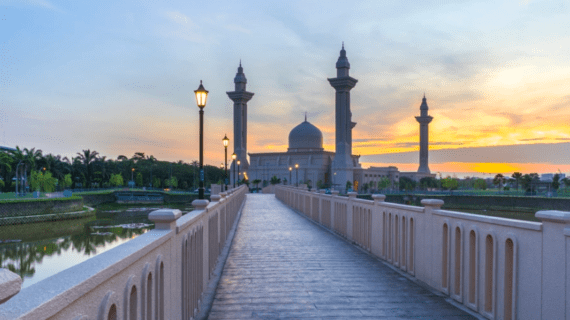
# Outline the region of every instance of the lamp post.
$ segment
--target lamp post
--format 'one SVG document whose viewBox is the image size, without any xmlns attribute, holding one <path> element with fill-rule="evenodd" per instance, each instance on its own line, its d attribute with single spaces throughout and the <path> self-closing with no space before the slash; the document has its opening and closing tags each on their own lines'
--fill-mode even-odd
<svg viewBox="0 0 570 320">
<path fill-rule="evenodd" d="M 295 164 L 296 174 L 296 185 L 298 188 L 298 171 L 299 165 L 297 164 Z"/>
<path fill-rule="evenodd" d="M 199 108 L 200 123 L 199 124 L 199 169 L 200 167 L 199 176 L 200 180 L 199 181 L 199 190 L 198 199 L 200 200 L 204 199 L 204 181 L 203 158 L 203 119 L 204 113 L 203 109 L 206 104 L 208 92 L 203 86 L 201 79 L 200 84 L 198 89 L 194 91 L 195 93 L 197 105 Z"/>
<path fill-rule="evenodd" d="M 236 171 L 235 170 L 235 161 L 237 157 L 238 156 L 234 153 L 236 152 L 234 152 L 231 157 L 232 157 L 232 159 L 234 162 L 234 182 L 233 187 L 235 188 L 236 181 L 235 176 Z"/>
<path fill-rule="evenodd" d="M 237 160 L 237 165 L 238 169 L 237 176 L 238 183 L 237 184 L 239 188 L 240 169 L 240 160 Z"/>
<path fill-rule="evenodd" d="M 289 167 L 290 176 L 289 183 L 290 184 L 292 184 L 292 167 Z"/>
<path fill-rule="evenodd" d="M 228 182 L 227 165 L 227 148 L 229 144 L 229 139 L 227 138 L 227 134 L 226 134 L 223 139 L 223 143 L 225 150 L 225 175 L 224 177 L 225 191 L 227 191 Z"/>
<path fill-rule="evenodd" d="M 134 185 L 134 174 L 135 168 L 132 168 L 132 175 L 131 180 L 133 183 L 133 187 Z"/>
</svg>

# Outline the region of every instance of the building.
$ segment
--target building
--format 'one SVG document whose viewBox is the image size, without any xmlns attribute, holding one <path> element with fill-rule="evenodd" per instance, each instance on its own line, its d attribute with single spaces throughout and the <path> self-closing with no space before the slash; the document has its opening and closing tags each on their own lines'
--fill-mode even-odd
<svg viewBox="0 0 570 320">
<path fill-rule="evenodd" d="M 336 65 L 337 73 L 336 78 L 328 78 L 329 83 L 335 90 L 335 151 L 326 151 L 323 147 L 323 136 L 321 130 L 307 120 L 306 115 L 304 121 L 290 131 L 288 142 L 287 152 L 256 153 L 248 153 L 250 162 L 242 154 L 246 149 L 246 118 L 247 114 L 245 101 L 240 102 L 241 108 L 234 106 L 234 135 L 242 134 L 240 142 L 233 138 L 240 148 L 236 153 L 241 160 L 241 172 L 247 175 L 249 182 L 258 179 L 264 182 L 269 182 L 274 175 L 288 184 L 298 184 L 305 183 L 313 187 L 321 185 L 331 186 L 335 189 L 346 192 L 347 181 L 353 184 L 357 181 L 360 186 L 366 183 L 372 183 L 375 187 L 382 180 L 387 178 L 392 186 L 396 184 L 401 176 L 405 176 L 417 181 L 423 177 L 435 177 L 435 174 L 431 174 L 428 165 L 428 126 L 433 118 L 429 116 L 425 94 L 420 107 L 421 113 L 416 119 L 420 124 L 420 165 L 417 172 L 400 172 L 395 166 L 362 168 L 359 162 L 360 156 L 352 154 L 352 130 L 357 124 L 351 120 L 352 115 L 350 108 L 350 91 L 359 81 L 349 76 L 350 65 L 343 45 Z M 241 64 L 236 77 L 236 93 L 238 89 L 238 82 L 243 83 L 239 89 L 245 91 L 245 78 Z M 242 165 L 247 162 L 247 169 Z"/>
</svg>

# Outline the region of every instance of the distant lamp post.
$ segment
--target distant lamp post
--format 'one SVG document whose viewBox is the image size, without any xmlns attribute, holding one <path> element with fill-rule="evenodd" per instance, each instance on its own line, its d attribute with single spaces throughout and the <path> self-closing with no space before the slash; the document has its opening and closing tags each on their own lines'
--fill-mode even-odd
<svg viewBox="0 0 570 320">
<path fill-rule="evenodd" d="M 198 89 L 194 91 L 195 93 L 197 105 L 199 108 L 200 123 L 199 124 L 199 169 L 199 190 L 198 199 L 204 199 L 204 181 L 203 158 L 203 120 L 204 112 L 203 110 L 206 104 L 208 92 L 203 86 L 201 79 L 200 84 Z"/>
<path fill-rule="evenodd" d="M 290 184 L 292 184 L 292 167 L 289 167 L 290 176 L 289 183 Z"/>
<path fill-rule="evenodd" d="M 131 180 L 133 183 L 134 185 L 134 174 L 135 168 L 132 168 L 132 175 Z"/>
<path fill-rule="evenodd" d="M 295 164 L 296 174 L 296 185 L 298 188 L 298 171 L 299 165 L 297 164 Z"/>
<path fill-rule="evenodd" d="M 240 160 L 237 160 L 237 165 L 238 169 L 237 176 L 238 183 L 237 184 L 239 188 L 240 171 L 240 162 L 241 164 Z"/>
<path fill-rule="evenodd" d="M 233 162 L 234 160 L 234 165 L 235 165 L 235 161 L 237 157 L 238 156 L 234 153 L 236 152 L 234 152 L 231 157 L 232 157 Z M 235 166 L 234 168 L 234 182 L 233 186 L 235 189 L 236 180 L 235 175 L 236 171 L 235 170 Z"/>
<path fill-rule="evenodd" d="M 225 191 L 227 191 L 228 180 L 227 167 L 227 148 L 229 144 L 229 139 L 227 138 L 227 134 L 226 134 L 223 139 L 223 143 L 225 150 L 225 172 L 224 179 Z"/>
</svg>

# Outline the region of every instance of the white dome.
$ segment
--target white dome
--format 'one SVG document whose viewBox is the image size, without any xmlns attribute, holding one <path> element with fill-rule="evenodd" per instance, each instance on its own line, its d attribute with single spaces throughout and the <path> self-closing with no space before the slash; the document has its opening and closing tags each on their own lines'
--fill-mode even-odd
<svg viewBox="0 0 570 320">
<path fill-rule="evenodd" d="M 319 150 L 323 150 L 323 136 L 321 131 L 316 127 L 306 120 L 291 130 L 289 137 L 289 151 L 298 151 Z"/>
</svg>

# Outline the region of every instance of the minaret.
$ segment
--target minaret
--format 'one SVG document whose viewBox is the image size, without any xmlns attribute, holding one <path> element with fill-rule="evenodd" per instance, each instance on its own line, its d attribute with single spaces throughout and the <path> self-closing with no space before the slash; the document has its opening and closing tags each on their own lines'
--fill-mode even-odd
<svg viewBox="0 0 570 320">
<path fill-rule="evenodd" d="M 343 45 L 336 65 L 337 73 L 337 77 L 328 79 L 329 83 L 336 89 L 335 106 L 335 156 L 331 166 L 332 168 L 332 181 L 335 189 L 345 192 L 347 180 L 353 184 L 353 172 L 354 166 L 352 158 L 352 130 L 357 123 L 351 122 L 350 100 L 350 91 L 356 84 L 359 81 L 349 76 L 350 65 L 346 56 L 346 52 Z"/>
<path fill-rule="evenodd" d="M 234 151 L 236 154 L 236 160 L 240 160 L 239 172 L 241 177 L 240 180 L 243 179 L 243 173 L 248 171 L 249 165 L 247 158 L 247 102 L 253 97 L 254 93 L 248 92 L 246 90 L 246 86 L 247 80 L 240 62 L 237 73 L 234 79 L 235 89 L 233 92 L 227 92 L 228 97 L 234 102 L 234 107 L 233 111 L 234 119 Z M 237 164 L 232 162 L 230 169 L 230 183 L 232 186 L 237 173 Z"/>
<path fill-rule="evenodd" d="M 424 93 L 421 106 L 420 107 L 421 115 L 415 119 L 420 123 L 420 164 L 418 169 L 418 173 L 425 173 L 430 174 L 430 170 L 428 166 L 428 152 L 429 148 L 428 139 L 428 125 L 434 118 L 428 115 L 428 107 Z"/>
</svg>

